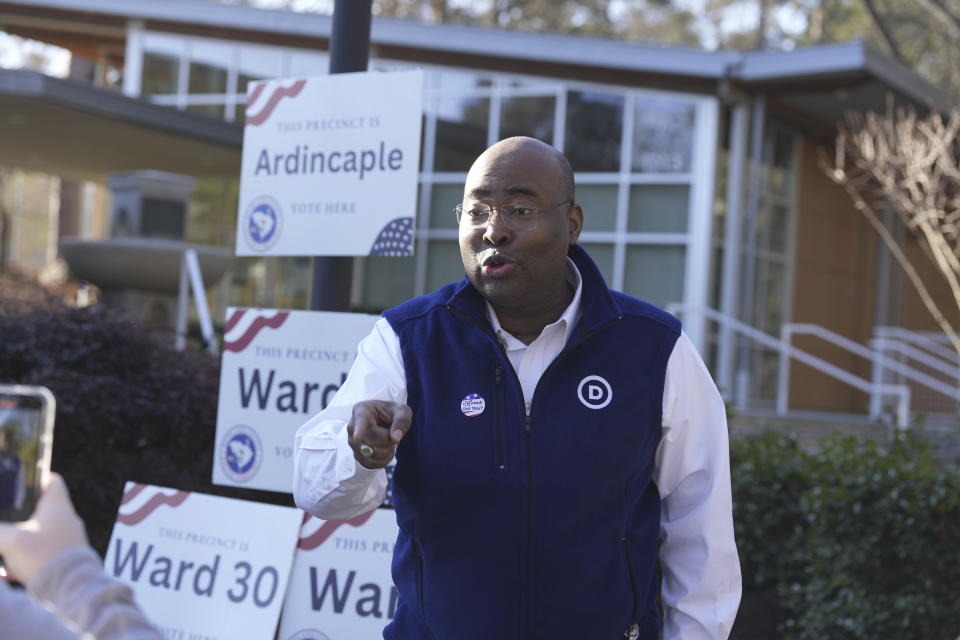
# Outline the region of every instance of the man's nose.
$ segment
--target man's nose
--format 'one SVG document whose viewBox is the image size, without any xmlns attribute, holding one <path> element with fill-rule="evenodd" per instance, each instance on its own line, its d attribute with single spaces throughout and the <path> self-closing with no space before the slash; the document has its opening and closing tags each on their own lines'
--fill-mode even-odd
<svg viewBox="0 0 960 640">
<path fill-rule="evenodd" d="M 505 216 L 498 210 L 493 210 L 489 217 L 484 231 L 483 240 L 488 243 L 496 246 L 503 244 L 509 240 L 511 232 Z"/>
</svg>

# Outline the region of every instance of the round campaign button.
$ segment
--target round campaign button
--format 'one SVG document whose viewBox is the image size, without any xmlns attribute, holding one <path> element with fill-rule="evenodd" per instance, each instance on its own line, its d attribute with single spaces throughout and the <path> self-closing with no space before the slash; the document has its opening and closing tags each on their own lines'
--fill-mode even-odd
<svg viewBox="0 0 960 640">
<path fill-rule="evenodd" d="M 476 417 L 482 414 L 485 409 L 485 399 L 478 394 L 474 393 L 465 397 L 461 403 L 461 410 L 464 415 L 468 417 Z"/>
</svg>

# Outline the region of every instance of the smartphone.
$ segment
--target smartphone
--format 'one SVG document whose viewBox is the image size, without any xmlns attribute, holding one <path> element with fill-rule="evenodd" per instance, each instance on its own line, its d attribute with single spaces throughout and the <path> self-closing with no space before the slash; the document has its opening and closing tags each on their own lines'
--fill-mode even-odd
<svg viewBox="0 0 960 640">
<path fill-rule="evenodd" d="M 29 519 L 33 512 L 42 489 L 46 484 L 50 469 L 55 408 L 55 399 L 49 389 L 40 386 L 0 385 L 0 521 L 21 521 Z"/>
</svg>

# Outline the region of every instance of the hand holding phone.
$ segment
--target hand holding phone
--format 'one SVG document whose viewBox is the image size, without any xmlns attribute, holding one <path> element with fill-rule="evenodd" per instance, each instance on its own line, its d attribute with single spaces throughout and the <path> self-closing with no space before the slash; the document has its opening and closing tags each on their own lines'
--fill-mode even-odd
<svg viewBox="0 0 960 640">
<path fill-rule="evenodd" d="M 26 584 L 34 574 L 63 552 L 72 548 L 89 545 L 83 522 L 77 514 L 70 499 L 67 487 L 61 476 L 54 473 L 44 489 L 31 519 L 23 523 L 0 523 L 0 550 L 5 566 L 16 580 Z"/>
<path fill-rule="evenodd" d="M 52 449 L 52 437 L 55 409 L 55 401 L 51 392 L 43 386 L 0 385 L 0 521 L 23 521 L 30 517 L 35 508 L 40 494 L 48 479 Z"/>
</svg>

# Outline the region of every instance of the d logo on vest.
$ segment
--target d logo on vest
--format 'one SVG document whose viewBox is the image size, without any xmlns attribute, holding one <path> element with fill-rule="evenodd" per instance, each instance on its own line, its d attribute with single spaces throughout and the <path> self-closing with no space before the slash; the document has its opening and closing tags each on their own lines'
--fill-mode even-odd
<svg viewBox="0 0 960 640">
<path fill-rule="evenodd" d="M 602 377 L 595 375 L 591 375 L 582 379 L 578 387 L 578 397 L 582 404 L 588 408 L 596 410 L 601 409 L 609 405 L 612 399 L 612 389 L 609 383 Z"/>
</svg>

